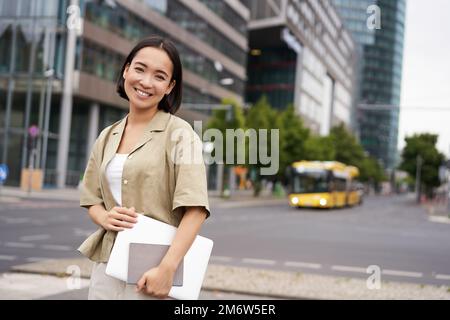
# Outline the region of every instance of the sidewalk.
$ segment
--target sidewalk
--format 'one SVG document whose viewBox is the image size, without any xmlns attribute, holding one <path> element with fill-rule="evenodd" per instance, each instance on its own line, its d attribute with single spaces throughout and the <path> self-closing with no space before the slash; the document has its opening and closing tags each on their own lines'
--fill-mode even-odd
<svg viewBox="0 0 450 320">
<path fill-rule="evenodd" d="M 32 191 L 31 193 L 24 191 L 17 187 L 10 187 L 4 186 L 0 188 L 0 202 L 12 203 L 27 199 L 52 200 L 79 202 L 79 191 L 77 188 L 51 189 L 44 189 L 41 191 Z M 243 207 L 257 205 L 285 204 L 287 202 L 286 198 L 279 198 L 267 193 L 263 193 L 258 197 L 254 197 L 252 190 L 236 190 L 231 197 L 227 198 L 220 197 L 216 192 L 210 192 L 209 197 L 210 205 L 226 208 L 239 207 Z"/>
<path fill-rule="evenodd" d="M 200 295 L 200 299 L 286 299 L 337 299 L 348 300 L 373 299 L 380 300 L 403 299 L 422 300 L 437 299 L 450 300 L 450 288 L 445 286 L 437 286 L 395 282 L 382 282 L 380 290 L 369 290 L 365 279 L 358 279 L 293 272 L 258 269 L 211 264 L 208 268 Z M 9 273 L 3 274 L 0 278 L 0 299 L 86 299 L 91 267 L 91 262 L 84 258 L 74 259 L 50 260 L 27 264 L 13 267 Z M 80 278 L 71 276 L 75 270 L 79 271 Z"/>
</svg>

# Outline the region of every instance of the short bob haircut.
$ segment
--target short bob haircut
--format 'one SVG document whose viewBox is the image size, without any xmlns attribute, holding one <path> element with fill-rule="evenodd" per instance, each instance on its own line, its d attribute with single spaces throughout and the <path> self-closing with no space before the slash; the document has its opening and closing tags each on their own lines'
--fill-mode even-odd
<svg viewBox="0 0 450 320">
<path fill-rule="evenodd" d="M 116 91 L 123 99 L 129 100 L 124 88 L 124 81 L 123 74 L 126 67 L 130 65 L 137 52 L 146 47 L 152 47 L 159 48 L 165 51 L 169 57 L 173 65 L 173 70 L 172 77 L 170 81 L 171 82 L 175 80 L 176 82 L 174 87 L 169 95 L 165 95 L 159 103 L 157 108 L 159 109 L 172 114 L 176 113 L 180 106 L 182 98 L 182 66 L 178 51 L 174 45 L 170 40 L 157 36 L 151 36 L 140 41 L 131 51 L 127 57 L 121 69 L 116 85 Z"/>
</svg>

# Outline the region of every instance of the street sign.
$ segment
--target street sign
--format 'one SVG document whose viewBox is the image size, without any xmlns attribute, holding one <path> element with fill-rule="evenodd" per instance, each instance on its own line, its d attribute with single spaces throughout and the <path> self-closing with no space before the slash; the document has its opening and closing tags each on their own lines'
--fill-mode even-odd
<svg viewBox="0 0 450 320">
<path fill-rule="evenodd" d="M 7 165 L 5 164 L 0 164 L 0 183 L 2 184 L 6 179 L 8 175 L 9 170 Z"/>
<path fill-rule="evenodd" d="M 29 135 L 33 138 L 37 137 L 39 133 L 39 129 L 36 125 L 32 125 L 28 130 Z"/>
</svg>

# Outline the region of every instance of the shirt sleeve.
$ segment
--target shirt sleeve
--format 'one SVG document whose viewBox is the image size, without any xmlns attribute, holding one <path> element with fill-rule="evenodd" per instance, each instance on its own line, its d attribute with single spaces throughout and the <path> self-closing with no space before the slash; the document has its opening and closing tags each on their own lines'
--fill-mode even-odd
<svg viewBox="0 0 450 320">
<path fill-rule="evenodd" d="M 202 142 L 193 129 L 189 127 L 189 129 L 185 128 L 178 129 L 174 154 L 172 154 L 175 167 L 175 187 L 172 211 L 179 207 L 196 206 L 204 207 L 208 218 L 210 215 L 210 211 L 207 190 L 207 183 L 206 170 L 203 158 L 202 147 Z"/>
<path fill-rule="evenodd" d="M 99 174 L 100 170 L 100 159 L 98 159 L 98 138 L 93 147 L 84 173 L 83 178 L 81 185 L 80 196 L 80 206 L 87 208 L 93 205 L 100 204 L 104 203 L 102 196 L 100 184 L 100 178 Z"/>
</svg>

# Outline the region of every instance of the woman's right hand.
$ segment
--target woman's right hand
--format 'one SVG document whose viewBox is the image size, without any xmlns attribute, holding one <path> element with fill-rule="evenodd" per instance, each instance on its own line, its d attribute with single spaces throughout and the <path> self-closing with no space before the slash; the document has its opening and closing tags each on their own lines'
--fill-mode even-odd
<svg viewBox="0 0 450 320">
<path fill-rule="evenodd" d="M 135 211 L 134 207 L 129 208 L 123 207 L 116 207 L 107 212 L 101 224 L 104 229 L 119 232 L 128 229 L 132 228 L 137 221 L 138 214 Z"/>
</svg>

